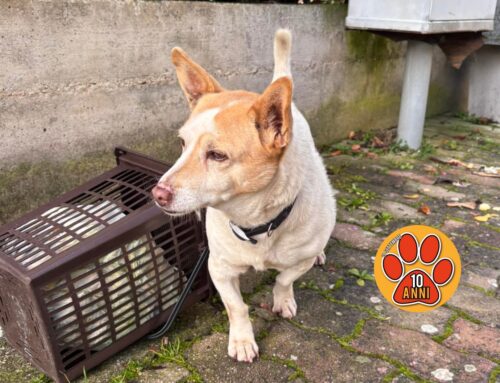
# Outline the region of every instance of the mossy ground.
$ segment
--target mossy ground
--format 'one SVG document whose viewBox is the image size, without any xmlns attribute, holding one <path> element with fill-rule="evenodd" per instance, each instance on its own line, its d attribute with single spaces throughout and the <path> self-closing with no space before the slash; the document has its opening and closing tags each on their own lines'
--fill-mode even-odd
<svg viewBox="0 0 500 383">
<path fill-rule="evenodd" d="M 181 382 L 222 381 L 237 380 L 242 383 L 268 380 L 288 382 L 315 382 L 316 371 L 338 382 L 367 381 L 391 382 L 395 381 L 424 382 L 435 381 L 431 373 L 438 367 L 447 368 L 460 378 L 465 364 L 474 364 L 478 369 L 473 381 L 495 382 L 499 374 L 498 361 L 485 356 L 479 343 L 468 351 L 453 348 L 449 340 L 454 337 L 456 320 L 478 325 L 478 339 L 483 329 L 494 324 L 496 314 L 500 309 L 497 290 L 487 275 L 499 275 L 499 250 L 493 241 L 500 236 L 500 218 L 493 218 L 485 223 L 476 222 L 473 215 L 481 212 L 448 207 L 442 198 L 422 195 L 419 180 L 436 179 L 444 174 L 468 186 L 455 186 L 451 183 L 437 183 L 444 190 L 456 189 L 464 195 L 463 200 L 473 200 L 480 193 L 481 199 L 493 206 L 499 206 L 500 180 L 475 176 L 467 169 L 431 161 L 433 157 L 445 158 L 450 152 L 449 138 L 458 142 L 452 151 L 457 158 L 491 166 L 500 166 L 500 154 L 491 150 L 493 143 L 500 144 L 499 130 L 492 126 L 476 125 L 461 119 L 447 117 L 430 120 L 427 125 L 425 147 L 419 152 L 410 152 L 398 147 L 376 152 L 376 158 L 368 158 L 365 152 L 357 153 L 348 150 L 354 143 L 348 140 L 340 144 L 347 148 L 345 154 L 331 157 L 332 148 L 325 148 L 324 157 L 332 182 L 339 191 L 339 229 L 356 225 L 365 238 L 358 242 L 348 237 L 341 241 L 333 237 L 326 250 L 328 264 L 311 270 L 296 283 L 295 292 L 299 307 L 298 316 L 288 322 L 269 312 L 275 271 L 258 274 L 245 283 L 244 298 L 248 305 L 260 348 L 260 359 L 251 365 L 242 365 L 228 359 L 226 352 L 228 326 L 222 303 L 216 298 L 193 307 L 183 314 L 168 335 L 168 342 L 150 341 L 129 348 L 96 370 L 87 371 L 87 378 L 79 382 L 143 382 L 150 371 L 162 371 L 167 377 L 174 368 L 183 371 Z M 381 240 L 390 231 L 414 221 L 380 209 L 386 202 L 403 204 L 420 216 L 417 221 L 438 227 L 452 237 L 462 257 L 462 282 L 453 299 L 435 314 L 416 315 L 398 310 L 382 298 L 371 275 L 374 251 L 363 248 L 366 241 Z M 22 364 L 16 359 L 16 363 L 4 364 L 0 375 L 5 383 L 21 382 L 44 383 L 48 381 L 24 363 L 21 377 L 17 372 Z M 102 153 L 77 170 L 82 173 L 93 174 L 112 164 L 112 155 Z M 427 348 L 437 352 L 437 362 L 426 367 L 412 361 L 426 358 Z M 431 324 L 439 330 L 433 334 L 424 334 L 421 329 L 423 324 Z M 416 354 L 395 353 L 390 350 L 402 344 Z M 423 202 L 430 206 L 431 214 L 425 215 L 416 211 Z M 393 332 L 392 338 L 373 334 L 374 328 Z M 471 280 L 468 273 L 472 269 L 485 271 Z M 149 148 L 149 153 L 157 155 L 162 148 Z M 13 215 L 31 205 L 27 204 L 8 214 Z M 347 373 L 352 366 L 357 372 L 354 378 Z M 290 329 L 301 339 L 288 338 Z M 318 352 L 314 363 L 306 356 Z M 13 172 L 7 184 L 14 188 Z M 65 187 L 79 180 L 75 176 Z M 417 194 L 417 200 L 404 197 Z M 43 198 L 50 198 L 56 187 Z M 371 343 L 376 346 L 376 352 L 370 348 Z M 429 172 L 432 166 L 438 173 Z M 74 172 L 78 168 L 67 166 Z M 19 174 L 30 171 L 24 168 Z M 342 364 L 333 370 L 335 363 Z M 472 293 L 475 299 L 467 298 Z"/>
</svg>

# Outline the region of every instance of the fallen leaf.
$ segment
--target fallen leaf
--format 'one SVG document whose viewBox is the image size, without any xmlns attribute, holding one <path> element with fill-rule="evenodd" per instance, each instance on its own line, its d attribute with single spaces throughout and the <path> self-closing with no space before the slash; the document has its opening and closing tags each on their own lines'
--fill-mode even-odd
<svg viewBox="0 0 500 383">
<path fill-rule="evenodd" d="M 369 158 L 373 159 L 377 159 L 378 157 L 379 156 L 375 153 L 371 152 L 367 152 L 366 155 Z"/>
<path fill-rule="evenodd" d="M 164 348 L 165 347 L 169 344 L 169 338 L 166 336 L 162 338 L 161 340 L 161 344 Z"/>
<path fill-rule="evenodd" d="M 456 135 L 452 137 L 455 139 L 460 140 L 464 140 L 468 137 L 465 135 Z"/>
<path fill-rule="evenodd" d="M 479 210 L 482 211 L 487 211 L 491 209 L 491 206 L 489 204 L 485 203 L 481 203 L 479 206 Z"/>
<path fill-rule="evenodd" d="M 494 217 L 498 217 L 498 215 L 496 214 L 486 214 L 482 216 L 476 216 L 473 218 L 477 221 L 482 222 L 488 222 L 489 219 Z"/>
<path fill-rule="evenodd" d="M 331 158 L 332 157 L 338 156 L 342 154 L 342 151 L 341 150 L 337 150 L 330 153 Z"/>
<path fill-rule="evenodd" d="M 473 210 L 476 208 L 476 203 L 474 202 L 448 202 L 447 205 L 449 207 L 454 207 L 467 208 Z"/>
<path fill-rule="evenodd" d="M 361 146 L 358 144 L 354 144 L 353 146 L 352 144 L 351 150 L 354 152 L 359 152 L 361 150 Z"/>
<path fill-rule="evenodd" d="M 479 171 L 489 174 L 499 174 L 500 172 L 500 167 L 488 166 L 481 166 L 479 169 Z"/>
<path fill-rule="evenodd" d="M 350 131 L 348 135 L 348 139 L 352 140 L 355 136 L 356 134 L 354 131 Z"/>
<path fill-rule="evenodd" d="M 472 184 L 465 182 L 460 181 L 456 181 L 452 183 L 452 185 L 457 187 L 464 188 L 469 186 Z"/>
<path fill-rule="evenodd" d="M 493 174 L 481 172 L 477 172 L 473 171 L 472 174 L 473 174 L 485 177 L 500 178 L 500 174 Z"/>
<path fill-rule="evenodd" d="M 496 211 L 500 211 L 500 206 L 497 206 L 492 208 L 494 209 L 492 210 Z"/>
<path fill-rule="evenodd" d="M 468 169 L 472 169 L 474 166 L 474 164 L 469 163 L 465 163 L 457 159 L 452 159 L 446 160 L 436 157 L 432 156 L 428 158 L 435 162 L 446 164 L 454 166 L 462 166 Z"/>
<path fill-rule="evenodd" d="M 419 211 L 424 214 L 427 215 L 429 215 L 431 212 L 431 210 L 428 205 L 424 204 L 423 204 L 419 207 L 418 211 Z"/>
<path fill-rule="evenodd" d="M 469 163 L 465 163 L 459 160 L 455 159 L 450 159 L 448 162 L 449 165 L 456 166 L 460 166 L 464 167 L 468 169 L 470 169 L 474 167 L 474 165 Z"/>
<path fill-rule="evenodd" d="M 376 136 L 372 139 L 372 145 L 376 148 L 381 148 L 386 146 L 382 140 Z"/>
<path fill-rule="evenodd" d="M 407 195 L 407 194 L 402 196 L 407 199 L 418 199 L 420 197 L 419 194 L 413 194 Z"/>
<path fill-rule="evenodd" d="M 487 125 L 495 121 L 487 117 L 479 117 L 479 123 L 483 125 Z"/>
<path fill-rule="evenodd" d="M 424 171 L 425 171 L 429 173 L 436 174 L 438 173 L 438 171 L 434 166 L 430 165 L 424 165 Z"/>
</svg>

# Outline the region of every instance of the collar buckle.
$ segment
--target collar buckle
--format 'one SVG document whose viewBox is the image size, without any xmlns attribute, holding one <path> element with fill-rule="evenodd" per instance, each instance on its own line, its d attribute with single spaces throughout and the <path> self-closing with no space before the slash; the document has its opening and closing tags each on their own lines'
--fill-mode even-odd
<svg viewBox="0 0 500 383">
<path fill-rule="evenodd" d="M 267 231 L 267 236 L 270 237 L 271 237 L 272 234 L 274 230 L 273 223 L 270 223 Z"/>
</svg>

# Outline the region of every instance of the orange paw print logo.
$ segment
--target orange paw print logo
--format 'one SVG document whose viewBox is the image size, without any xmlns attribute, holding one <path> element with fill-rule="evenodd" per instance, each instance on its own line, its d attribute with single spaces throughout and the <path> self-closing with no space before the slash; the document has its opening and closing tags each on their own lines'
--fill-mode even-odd
<svg viewBox="0 0 500 383">
<path fill-rule="evenodd" d="M 407 311 L 426 311 L 442 305 L 449 299 L 456 289 L 460 276 L 460 260 L 457 250 L 449 238 L 438 230 L 427 226 L 416 225 L 401 229 L 391 234 L 380 247 L 375 262 L 375 276 L 378 287 L 386 299 L 393 304 Z"/>
</svg>

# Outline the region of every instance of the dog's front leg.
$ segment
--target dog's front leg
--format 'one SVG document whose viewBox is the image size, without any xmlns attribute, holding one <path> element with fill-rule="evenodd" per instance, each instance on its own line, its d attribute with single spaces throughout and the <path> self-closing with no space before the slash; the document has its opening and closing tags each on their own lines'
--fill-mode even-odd
<svg viewBox="0 0 500 383">
<path fill-rule="evenodd" d="M 258 356 L 258 347 L 255 341 L 251 322 L 249 317 L 247 305 L 244 302 L 241 295 L 239 283 L 239 276 L 242 271 L 235 268 L 223 261 L 211 255 L 208 263 L 210 275 L 214 284 L 220 295 L 226 309 L 230 323 L 228 352 L 229 356 L 240 361 L 252 362 L 254 358 Z"/>
<path fill-rule="evenodd" d="M 296 280 L 311 268 L 314 264 L 317 258 L 315 257 L 304 261 L 303 261 L 295 265 L 280 272 L 276 279 L 275 285 L 273 289 L 273 312 L 278 313 L 284 318 L 290 319 L 296 315 L 297 309 L 297 305 L 294 298 L 293 285 L 294 281 Z"/>
</svg>

